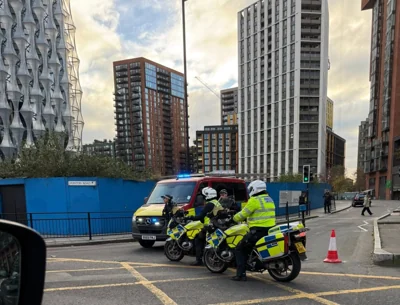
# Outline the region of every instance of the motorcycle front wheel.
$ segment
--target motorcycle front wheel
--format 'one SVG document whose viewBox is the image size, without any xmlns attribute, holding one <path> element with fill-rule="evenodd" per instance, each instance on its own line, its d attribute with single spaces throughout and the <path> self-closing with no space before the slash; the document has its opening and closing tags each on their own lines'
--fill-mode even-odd
<svg viewBox="0 0 400 305">
<path fill-rule="evenodd" d="M 285 267 L 280 269 L 268 269 L 270 276 L 279 282 L 289 282 L 295 279 L 299 274 L 301 270 L 301 263 L 299 255 L 295 252 L 291 252 L 289 256 L 286 257 L 281 260 L 277 260 L 276 263 L 283 263 Z"/>
<path fill-rule="evenodd" d="M 183 259 L 184 255 L 184 253 L 182 249 L 180 248 L 175 240 L 169 240 L 171 241 L 167 241 L 164 246 L 164 253 L 169 260 L 172 261 L 179 261 Z"/>
<path fill-rule="evenodd" d="M 205 265 L 206 265 L 207 269 L 213 273 L 222 273 L 226 271 L 228 267 L 228 263 L 225 262 L 219 259 L 214 250 L 215 249 L 205 249 L 203 256 L 203 260 Z"/>
</svg>

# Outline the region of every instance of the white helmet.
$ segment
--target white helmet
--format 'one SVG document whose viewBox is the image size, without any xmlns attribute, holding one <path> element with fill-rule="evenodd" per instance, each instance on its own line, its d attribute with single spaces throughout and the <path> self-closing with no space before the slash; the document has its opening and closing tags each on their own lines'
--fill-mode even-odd
<svg viewBox="0 0 400 305">
<path fill-rule="evenodd" d="M 254 195 L 267 190 L 266 183 L 260 180 L 255 180 L 249 184 L 248 189 L 250 197 L 251 197 Z"/>
<path fill-rule="evenodd" d="M 210 187 L 206 187 L 202 189 L 202 194 L 205 198 L 207 200 L 214 199 L 212 198 L 217 198 L 217 191 L 214 189 Z"/>
</svg>

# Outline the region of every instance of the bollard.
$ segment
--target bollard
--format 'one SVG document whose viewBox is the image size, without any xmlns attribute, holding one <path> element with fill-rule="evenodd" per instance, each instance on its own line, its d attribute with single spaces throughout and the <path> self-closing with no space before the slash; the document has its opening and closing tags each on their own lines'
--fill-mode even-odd
<svg viewBox="0 0 400 305">
<path fill-rule="evenodd" d="M 90 212 L 88 212 L 88 226 L 89 240 L 92 240 L 92 236 L 91 223 Z"/>
</svg>

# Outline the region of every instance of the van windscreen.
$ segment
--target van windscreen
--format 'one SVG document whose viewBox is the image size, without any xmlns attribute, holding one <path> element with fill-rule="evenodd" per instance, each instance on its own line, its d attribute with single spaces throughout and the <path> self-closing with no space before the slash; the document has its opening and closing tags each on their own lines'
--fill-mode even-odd
<svg viewBox="0 0 400 305">
<path fill-rule="evenodd" d="M 157 184 L 146 203 L 149 204 L 164 204 L 163 200 L 160 196 L 169 195 L 173 196 L 173 201 L 178 204 L 184 203 L 188 203 L 193 195 L 194 189 L 196 185 L 196 182 L 174 182 L 170 183 L 161 183 Z"/>
</svg>

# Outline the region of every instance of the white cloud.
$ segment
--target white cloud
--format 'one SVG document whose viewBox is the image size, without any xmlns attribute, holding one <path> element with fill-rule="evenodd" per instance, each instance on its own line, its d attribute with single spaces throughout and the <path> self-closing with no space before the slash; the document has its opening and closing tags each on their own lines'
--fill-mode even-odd
<svg viewBox="0 0 400 305">
<path fill-rule="evenodd" d="M 85 122 L 84 135 L 84 143 L 91 142 L 95 139 L 114 138 L 113 87 L 112 62 L 116 60 L 142 56 L 182 72 L 182 44 L 181 1 L 149 0 L 124 1 L 120 0 L 71 0 L 73 15 L 77 28 L 77 47 L 81 62 L 80 72 L 82 85 L 84 92 L 82 103 Z M 218 98 L 194 78 L 198 76 L 217 92 L 227 83 L 232 82 L 237 83 L 237 12 L 253 2 L 253 0 L 190 0 L 186 2 L 187 12 L 187 28 L 190 135 L 193 140 L 196 131 L 205 125 L 220 124 L 220 110 Z M 329 0 L 331 21 L 330 28 L 330 50 L 331 70 L 329 74 L 329 95 L 335 102 L 335 123 L 334 130 L 341 136 L 347 139 L 347 166 L 351 168 L 355 167 L 357 152 L 357 126 L 367 115 L 368 110 L 369 88 L 368 73 L 369 69 L 370 27 L 371 12 L 361 12 L 359 1 Z M 135 13 L 139 10 L 149 12 L 150 19 L 147 24 L 130 28 L 131 21 L 126 20 L 130 32 L 118 33 L 118 26 L 123 26 L 121 16 L 127 14 L 138 17 Z M 157 31 L 151 30 L 152 20 L 160 22 L 159 18 L 163 18 L 161 30 Z M 133 33 L 137 40 L 127 40 Z"/>
</svg>

